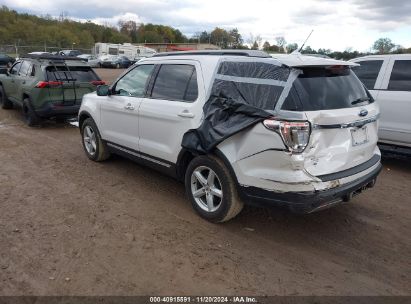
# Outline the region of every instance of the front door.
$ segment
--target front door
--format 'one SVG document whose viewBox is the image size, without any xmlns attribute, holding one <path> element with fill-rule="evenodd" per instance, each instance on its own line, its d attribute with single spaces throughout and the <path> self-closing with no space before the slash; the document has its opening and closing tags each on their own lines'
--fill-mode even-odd
<svg viewBox="0 0 411 304">
<path fill-rule="evenodd" d="M 101 134 L 103 139 L 114 144 L 133 150 L 138 150 L 138 142 L 139 138 L 138 131 L 138 114 L 141 101 L 145 93 L 148 80 L 154 68 L 154 65 L 140 65 L 130 71 L 117 81 L 112 87 L 112 94 L 108 96 L 103 97 L 105 100 L 101 102 Z"/>
</svg>

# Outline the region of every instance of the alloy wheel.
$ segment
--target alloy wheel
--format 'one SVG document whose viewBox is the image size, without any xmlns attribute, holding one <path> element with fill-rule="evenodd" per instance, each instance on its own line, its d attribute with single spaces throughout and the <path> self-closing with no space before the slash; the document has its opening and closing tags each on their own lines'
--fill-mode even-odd
<svg viewBox="0 0 411 304">
<path fill-rule="evenodd" d="M 83 137 L 84 145 L 87 151 L 88 154 L 92 156 L 96 153 L 97 145 L 96 135 L 94 131 L 91 127 L 87 125 L 84 129 L 83 132 Z"/>
<path fill-rule="evenodd" d="M 200 166 L 194 170 L 191 176 L 191 193 L 195 201 L 199 207 L 205 211 L 210 212 L 215 212 L 221 205 L 223 197 L 223 192 L 221 183 L 217 175 L 213 170 L 206 166 Z"/>
</svg>

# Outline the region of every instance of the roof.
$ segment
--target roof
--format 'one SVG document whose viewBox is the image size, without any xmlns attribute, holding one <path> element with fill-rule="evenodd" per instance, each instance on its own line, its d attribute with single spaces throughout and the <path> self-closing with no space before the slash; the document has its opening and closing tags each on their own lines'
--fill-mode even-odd
<svg viewBox="0 0 411 304">
<path fill-rule="evenodd" d="M 49 63 L 50 64 L 64 64 L 64 63 L 72 65 L 74 64 L 78 65 L 79 64 L 86 64 L 84 59 L 77 57 L 66 56 L 54 55 L 45 54 L 39 55 L 33 54 L 29 54 L 25 56 L 23 56 L 19 59 L 28 59 L 37 60 Z"/>
<path fill-rule="evenodd" d="M 411 58 L 411 54 L 372 54 L 374 55 L 369 55 L 355 58 L 350 60 L 354 62 L 361 59 L 376 59 L 393 58 Z"/>
<path fill-rule="evenodd" d="M 251 57 L 266 58 L 270 58 L 269 54 L 265 52 L 257 50 L 245 50 L 235 49 L 232 49 L 228 50 L 207 50 L 193 51 L 171 52 L 158 53 L 152 57 L 180 56 L 188 55 L 193 56 L 211 55 L 218 56 L 240 56 Z"/>
<path fill-rule="evenodd" d="M 281 63 L 288 66 L 292 67 L 315 66 L 345 65 L 346 66 L 354 66 L 358 65 L 352 62 L 320 57 L 316 56 L 304 55 L 299 53 L 287 54 L 269 54 L 263 51 L 255 50 L 234 50 L 212 50 L 192 51 L 172 52 L 158 53 L 152 57 L 169 57 L 188 56 L 192 57 L 199 56 L 239 56 L 244 57 L 267 58 L 273 58 L 277 60 Z"/>
<path fill-rule="evenodd" d="M 329 58 L 324 58 L 316 56 L 305 55 L 298 53 L 294 53 L 290 54 L 271 54 L 271 56 L 279 61 L 284 64 L 291 67 L 317 66 L 343 65 L 348 66 L 358 66 L 355 63 L 341 60 L 337 60 Z"/>
</svg>

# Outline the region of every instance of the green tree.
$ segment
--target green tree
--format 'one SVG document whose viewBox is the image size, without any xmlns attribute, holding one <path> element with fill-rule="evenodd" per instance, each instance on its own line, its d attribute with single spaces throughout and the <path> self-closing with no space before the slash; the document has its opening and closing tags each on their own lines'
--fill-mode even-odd
<svg viewBox="0 0 411 304">
<path fill-rule="evenodd" d="M 286 46 L 287 53 L 291 53 L 296 50 L 298 50 L 298 44 L 296 43 L 291 43 Z"/>
<path fill-rule="evenodd" d="M 271 45 L 270 44 L 268 41 L 265 41 L 263 45 L 263 50 L 267 52 L 271 51 L 270 50 Z"/>
<path fill-rule="evenodd" d="M 375 41 L 372 48 L 377 51 L 378 51 L 379 54 L 386 54 L 393 50 L 395 48 L 395 44 L 388 38 L 379 38 L 379 39 Z"/>
</svg>

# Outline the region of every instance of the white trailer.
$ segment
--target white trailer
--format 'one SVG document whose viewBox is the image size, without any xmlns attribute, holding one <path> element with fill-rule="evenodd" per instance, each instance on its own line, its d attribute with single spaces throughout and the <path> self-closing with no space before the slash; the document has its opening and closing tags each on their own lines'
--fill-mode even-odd
<svg viewBox="0 0 411 304">
<path fill-rule="evenodd" d="M 131 60 L 138 60 L 142 58 L 149 57 L 153 56 L 157 52 L 155 50 L 144 46 L 138 46 L 128 43 L 121 44 L 101 43 L 96 43 L 94 48 L 95 56 L 100 57 L 106 55 L 121 55 L 125 56 Z"/>
</svg>

